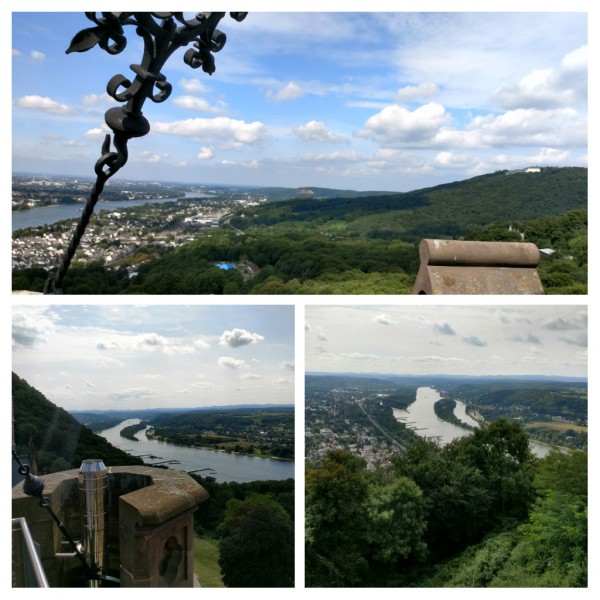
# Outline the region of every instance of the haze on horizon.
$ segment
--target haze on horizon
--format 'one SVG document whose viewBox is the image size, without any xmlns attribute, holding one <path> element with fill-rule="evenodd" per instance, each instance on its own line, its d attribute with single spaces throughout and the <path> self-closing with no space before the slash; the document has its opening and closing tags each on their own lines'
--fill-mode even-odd
<svg viewBox="0 0 600 600">
<path fill-rule="evenodd" d="M 67 410 L 177 408 L 254 404 L 294 404 L 294 306 L 284 306 L 94 305 L 19 306 L 13 308 L 12 333 L 12 370 L 55 404 Z"/>
<path fill-rule="evenodd" d="M 494 12 L 363 12 L 304 12 L 286 12 L 251 11 L 241 24 L 226 16 L 218 27 L 228 35 L 224 49 L 215 55 L 216 71 L 211 77 L 184 64 L 182 48 L 170 58 L 163 70 L 174 91 L 164 103 L 145 102 L 144 113 L 152 125 L 150 133 L 129 143 L 129 162 L 115 178 L 165 181 L 205 184 L 300 187 L 309 186 L 362 190 L 409 191 L 506 169 L 520 169 L 530 166 L 587 166 L 588 13 L 584 12 L 540 12 L 538 6 L 526 13 L 521 2 L 516 12 L 507 12 L 505 2 Z M 129 65 L 141 61 L 141 44 L 131 26 L 126 28 L 128 44 L 124 52 L 113 57 L 96 47 L 85 53 L 64 54 L 74 34 L 93 25 L 82 12 L 18 12 L 12 12 L 12 169 L 54 175 L 92 176 L 105 133 L 104 112 L 116 103 L 105 94 L 106 83 L 116 74 L 133 77 Z"/>
<path fill-rule="evenodd" d="M 527 305 L 459 306 L 455 305 L 435 306 L 307 306 L 305 310 L 305 372 L 414 375 L 501 376 L 553 376 L 587 378 L 588 361 L 587 306 L 569 306 Z"/>
</svg>

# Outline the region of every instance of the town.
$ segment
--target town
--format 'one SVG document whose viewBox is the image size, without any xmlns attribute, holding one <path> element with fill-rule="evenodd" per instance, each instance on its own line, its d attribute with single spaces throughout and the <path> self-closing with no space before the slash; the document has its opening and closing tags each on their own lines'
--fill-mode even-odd
<svg viewBox="0 0 600 600">
<path fill-rule="evenodd" d="M 163 184 L 124 182 L 107 188 L 96 208 L 76 253 L 75 261 L 82 265 L 94 263 L 108 267 L 127 266 L 130 276 L 135 276 L 139 265 L 155 257 L 160 251 L 187 244 L 222 227 L 233 228 L 227 220 L 233 211 L 259 205 L 268 199 L 260 191 Z M 13 229 L 12 252 L 12 267 L 18 270 L 37 267 L 49 270 L 57 266 L 70 242 L 76 223 L 76 217 L 31 227 Z M 19 213 L 48 206 L 59 207 L 71 207 L 73 216 L 82 208 L 93 183 L 73 178 L 14 176 L 13 184 L 13 219 L 18 219 Z M 242 265 L 246 276 L 252 276 L 256 270 L 253 264 Z"/>
<path fill-rule="evenodd" d="M 401 423 L 390 417 L 393 413 L 384 409 L 393 405 L 401 407 L 407 405 L 414 397 L 414 391 L 407 391 L 400 396 L 397 385 L 384 381 L 352 379 L 332 381 L 329 377 L 319 378 L 308 376 L 306 387 L 305 428 L 306 460 L 310 463 L 317 463 L 332 450 L 345 450 L 366 460 L 367 470 L 388 464 L 391 457 L 403 453 L 406 445 L 415 439 L 414 434 Z"/>
</svg>

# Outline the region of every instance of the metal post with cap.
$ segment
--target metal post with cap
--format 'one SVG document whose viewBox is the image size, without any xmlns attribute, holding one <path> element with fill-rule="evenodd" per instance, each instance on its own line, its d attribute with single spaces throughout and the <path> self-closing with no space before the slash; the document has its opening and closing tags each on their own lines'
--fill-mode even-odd
<svg viewBox="0 0 600 600">
<path fill-rule="evenodd" d="M 44 294 L 62 294 L 64 278 L 107 181 L 126 164 L 128 157 L 127 143 L 130 139 L 146 135 L 150 130 L 150 124 L 143 114 L 142 108 L 147 98 L 156 103 L 165 102 L 173 89 L 161 70 L 168 59 L 176 50 L 191 43 L 193 47 L 184 53 L 184 62 L 193 69 L 200 68 L 209 75 L 215 72 L 215 63 L 213 53 L 220 51 L 226 43 L 226 35 L 216 27 L 224 16 L 225 12 L 199 12 L 192 18 L 186 18 L 182 12 L 85 12 L 86 17 L 96 25 L 76 34 L 66 52 L 84 52 L 98 46 L 113 56 L 123 51 L 127 44 L 123 26 L 135 26 L 136 32 L 143 40 L 144 50 L 140 64 L 131 64 L 131 69 L 135 74 L 133 81 L 120 74 L 111 78 L 107 85 L 107 93 L 118 102 L 125 102 L 124 106 L 110 108 L 105 114 L 106 125 L 111 129 L 114 148 L 111 152 L 111 135 L 107 135 L 102 146 L 101 155 L 95 165 L 96 180 L 76 228 L 61 262 L 56 271 L 50 274 L 45 285 Z M 239 22 L 245 19 L 247 12 L 231 12 L 230 17 Z"/>
</svg>

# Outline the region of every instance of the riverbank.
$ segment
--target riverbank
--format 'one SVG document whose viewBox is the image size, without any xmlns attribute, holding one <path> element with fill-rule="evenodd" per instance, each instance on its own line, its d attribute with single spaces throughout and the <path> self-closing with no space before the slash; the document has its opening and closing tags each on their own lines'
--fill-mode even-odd
<svg viewBox="0 0 600 600">
<path fill-rule="evenodd" d="M 154 434 L 153 430 L 150 426 L 145 432 L 147 439 L 171 444 L 177 446 L 202 450 L 220 452 L 242 456 L 247 456 L 257 458 L 292 462 L 296 459 L 284 457 L 274 455 L 256 448 L 252 451 L 246 452 L 234 448 L 218 447 L 209 445 L 195 444 L 189 444 L 183 443 L 177 439 L 161 436 Z M 247 443 L 242 440 L 229 442 L 229 443 L 238 445 L 241 443 Z"/>
<path fill-rule="evenodd" d="M 140 457 L 148 465 L 159 463 L 166 464 L 171 468 L 188 472 L 206 472 L 219 483 L 232 482 L 245 483 L 255 481 L 295 479 L 295 462 L 264 457 L 236 454 L 210 449 L 182 446 L 147 438 L 140 431 L 137 442 L 131 442 L 120 436 L 119 432 L 125 427 L 139 423 L 140 419 L 127 419 L 116 425 L 98 433 L 114 446 L 132 455 Z"/>
<path fill-rule="evenodd" d="M 464 429 L 472 431 L 474 427 L 464 422 L 458 418 L 454 412 L 457 406 L 455 399 L 444 397 L 434 403 L 434 411 L 438 418 L 448 423 L 455 425 Z"/>
</svg>

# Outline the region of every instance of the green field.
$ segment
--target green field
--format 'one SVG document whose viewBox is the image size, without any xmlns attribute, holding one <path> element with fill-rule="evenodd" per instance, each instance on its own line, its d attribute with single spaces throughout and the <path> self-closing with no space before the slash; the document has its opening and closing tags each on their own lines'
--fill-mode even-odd
<svg viewBox="0 0 600 600">
<path fill-rule="evenodd" d="M 557 421 L 545 422 L 540 422 L 536 421 L 525 425 L 525 429 L 533 427 L 542 428 L 556 431 L 563 432 L 570 430 L 587 433 L 588 429 L 586 426 L 581 426 L 573 423 L 567 422 Z"/>
<path fill-rule="evenodd" d="M 218 540 L 202 538 L 195 534 L 193 547 L 194 559 L 194 570 L 200 582 L 201 587 L 206 588 L 221 588 L 225 587 L 221 579 L 220 567 L 218 563 L 219 553 Z"/>
</svg>

